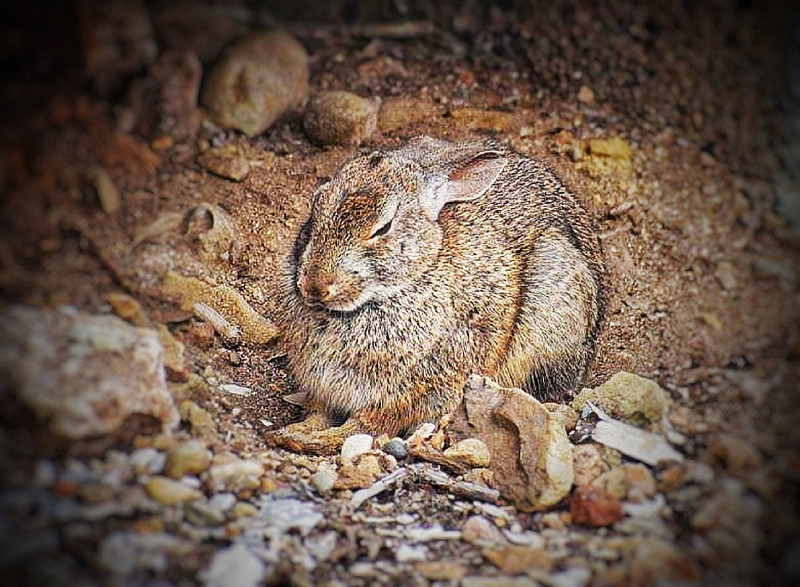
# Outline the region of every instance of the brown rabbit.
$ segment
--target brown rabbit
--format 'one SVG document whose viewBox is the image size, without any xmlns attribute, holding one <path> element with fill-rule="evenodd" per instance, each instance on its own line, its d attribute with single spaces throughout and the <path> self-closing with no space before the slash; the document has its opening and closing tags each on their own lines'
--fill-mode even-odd
<svg viewBox="0 0 800 587">
<path fill-rule="evenodd" d="M 277 318 L 282 334 L 290 370 L 301 390 L 307 392 L 314 413 L 307 420 L 271 434 L 274 442 L 297 450 L 330 451 L 356 430 L 394 435 L 425 421 L 433 420 L 457 408 L 466 379 L 473 373 L 489 375 L 502 385 L 522 387 L 541 400 L 560 398 L 580 384 L 592 355 L 605 304 L 605 268 L 595 225 L 587 212 L 545 164 L 507 150 L 493 142 L 452 143 L 422 136 L 395 150 L 362 155 L 347 162 L 314 194 L 310 217 L 302 228 L 286 266 L 285 303 Z M 347 420 L 342 426 L 330 428 L 331 423 Z"/>
</svg>

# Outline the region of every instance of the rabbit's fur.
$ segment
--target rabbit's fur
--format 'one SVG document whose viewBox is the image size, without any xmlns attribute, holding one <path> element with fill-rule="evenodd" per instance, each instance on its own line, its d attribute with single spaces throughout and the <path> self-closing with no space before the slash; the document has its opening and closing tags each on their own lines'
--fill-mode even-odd
<svg viewBox="0 0 800 587">
<path fill-rule="evenodd" d="M 595 225 L 585 209 L 545 164 L 509 151 L 492 142 L 453 143 L 420 136 L 399 149 L 360 156 L 347 162 L 314 193 L 310 217 L 301 231 L 286 266 L 284 306 L 278 316 L 291 373 L 316 406 L 329 416 L 355 418 L 360 429 L 393 435 L 424 421 L 434 420 L 457 407 L 465 381 L 473 373 L 490 375 L 503 386 L 521 386 L 541 400 L 555 399 L 574 389 L 581 381 L 592 355 L 605 304 L 605 268 Z"/>
</svg>

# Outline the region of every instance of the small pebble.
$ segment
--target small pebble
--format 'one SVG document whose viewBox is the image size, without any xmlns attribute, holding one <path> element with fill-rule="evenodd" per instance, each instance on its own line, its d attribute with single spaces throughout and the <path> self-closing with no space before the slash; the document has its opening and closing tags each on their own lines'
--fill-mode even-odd
<svg viewBox="0 0 800 587">
<path fill-rule="evenodd" d="M 120 209 L 122 202 L 119 191 L 110 175 L 106 169 L 102 167 L 92 167 L 87 172 L 87 178 L 97 194 L 102 210 L 107 214 L 112 214 Z"/>
<path fill-rule="evenodd" d="M 198 499 L 201 495 L 199 491 L 193 488 L 187 486 L 179 481 L 165 477 L 153 477 L 145 483 L 145 488 L 149 496 L 153 499 L 166 505 L 174 505 L 191 501 Z"/>
<path fill-rule="evenodd" d="M 423 546 L 419 545 L 401 544 L 397 549 L 395 553 L 396 559 L 399 563 L 418 561 L 424 561 L 427 557 L 427 548 Z"/>
<path fill-rule="evenodd" d="M 488 448 L 484 442 L 476 438 L 467 438 L 444 450 L 444 457 L 459 464 L 472 468 L 481 467 L 487 467 L 491 459 L 491 455 Z"/>
<path fill-rule="evenodd" d="M 190 523 L 196 526 L 201 527 L 210 526 L 214 527 L 223 525 L 226 521 L 226 517 L 224 512 L 211 506 L 209 502 L 204 502 L 198 500 L 186 505 L 184 512 L 185 519 Z"/>
<path fill-rule="evenodd" d="M 226 512 L 234 508 L 237 503 L 237 499 L 234 494 L 225 492 L 226 493 L 217 493 L 210 498 L 208 502 L 208 506 L 223 512 Z"/>
<path fill-rule="evenodd" d="M 310 480 L 317 493 L 324 496 L 328 494 L 332 489 L 337 478 L 336 472 L 330 468 L 326 467 L 320 469 L 311 476 Z"/>
<path fill-rule="evenodd" d="M 233 509 L 233 515 L 235 519 L 239 519 L 247 517 L 253 517 L 258 514 L 258 510 L 255 506 L 248 502 L 237 502 Z"/>
<path fill-rule="evenodd" d="M 351 464 L 360 456 L 366 453 L 372 449 L 373 441 L 373 436 L 366 434 L 357 434 L 346 438 L 342 446 L 341 453 L 341 458 L 343 463 Z"/>
<path fill-rule="evenodd" d="M 481 547 L 502 545 L 507 543 L 505 538 L 497 527 L 483 516 L 471 516 L 464 524 L 462 531 L 462 536 L 464 541 Z"/>
<path fill-rule="evenodd" d="M 210 464 L 211 458 L 209 451 L 201 441 L 195 440 L 190 440 L 176 445 L 169 453 L 167 457 L 164 472 L 166 475 L 175 479 L 179 479 L 187 475 L 197 475 L 207 470 Z"/>
<path fill-rule="evenodd" d="M 214 148 L 210 148 L 197 156 L 197 163 L 210 172 L 220 177 L 241 183 L 250 173 L 250 167 L 249 162 L 243 154 L 238 146 L 231 144 L 222 147 Z"/>
<path fill-rule="evenodd" d="M 405 442 L 400 438 L 393 438 L 386 443 L 383 448 L 383 451 L 399 460 L 406 459 L 408 452 Z"/>
<path fill-rule="evenodd" d="M 260 584 L 265 572 L 265 563 L 242 542 L 236 542 L 230 547 L 218 550 L 214 555 L 209 566 L 200 576 L 205 587 L 222 587 L 233 585 L 244 587 L 255 587 Z"/>
</svg>

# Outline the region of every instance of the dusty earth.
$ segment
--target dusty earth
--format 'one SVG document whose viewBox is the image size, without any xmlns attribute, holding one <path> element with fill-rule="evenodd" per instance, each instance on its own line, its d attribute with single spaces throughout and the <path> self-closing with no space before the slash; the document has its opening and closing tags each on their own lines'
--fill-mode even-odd
<svg viewBox="0 0 800 587">
<path fill-rule="evenodd" d="M 52 432 L 3 382 L 0 438 L 3 496 L 1 573 L 16 584 L 100 583 L 219 584 L 209 561 L 252 528 L 241 521 L 249 517 L 285 531 L 243 553 L 230 549 L 233 567 L 270 583 L 313 584 L 655 584 L 660 579 L 711 584 L 775 584 L 800 580 L 798 413 L 800 222 L 791 207 L 800 194 L 796 168 L 800 96 L 793 96 L 792 11 L 781 3 L 715 2 L 701 8 L 682 3 L 572 2 L 482 4 L 478 2 L 300 2 L 271 6 L 233 1 L 215 3 L 121 3 L 128 19 L 138 6 L 152 26 L 152 54 L 136 55 L 136 47 L 91 70 L 91 1 L 66 12 L 48 4 L 3 7 L 0 154 L 0 285 L 3 303 L 54 309 L 66 305 L 91 314 L 117 314 L 138 326 L 166 325 L 166 340 L 183 343 L 167 372 L 182 421 L 171 433 L 145 417 L 131 417 L 110 433 L 70 441 Z M 358 485 L 321 492 L 312 476 L 338 461 L 274 450 L 262 438 L 266 429 L 300 419 L 301 410 L 280 398 L 294 390 L 281 358 L 280 341 L 253 333 L 226 337 L 207 319 L 183 308 L 165 281 L 169 271 L 237 291 L 257 314 L 270 317 L 278 269 L 306 212 L 313 187 L 352 154 L 397 144 L 420 133 L 455 139 L 491 135 L 524 154 L 545 158 L 598 217 L 611 275 L 611 302 L 588 387 L 624 370 L 655 380 L 671 395 L 669 418 L 687 469 L 653 468 L 649 474 L 666 500 L 657 529 L 619 523 L 597 528 L 572 523 L 569 497 L 550 512 L 521 513 L 503 499 L 487 506 L 414 476 L 354 509 L 347 505 Z M 196 83 L 228 44 L 250 29 L 285 28 L 309 54 L 310 94 L 335 88 L 382 99 L 377 130 L 359 146 L 319 146 L 303 134 L 303 103 L 253 138 L 219 126 L 196 104 Z M 232 494 L 237 505 L 210 522 L 187 504 L 158 499 L 147 478 L 159 468 L 129 463 L 136 450 L 164 454 L 189 438 L 200 439 L 217 461 L 224 456 L 260 463 L 255 482 L 215 487 L 205 466 L 196 472 L 197 495 Z M 476 515 L 543 555 L 520 570 L 487 550 L 464 527 Z M 211 147 L 226 147 L 250 172 L 233 180 L 211 172 L 198 156 Z M 649 569 L 640 544 L 656 539 L 672 549 Z M 271 519 L 268 504 L 283 500 L 299 508 L 292 523 Z M 194 59 L 149 65 L 172 49 L 190 51 Z M 164 543 L 124 543 L 109 536 L 164 536 Z M 220 389 L 226 382 L 248 387 L 248 398 Z M 411 533 L 420 527 L 439 529 L 439 538 Z M 118 466 L 128 472 L 111 481 L 108 472 Z M 325 520 L 303 521 L 321 511 Z"/>
</svg>

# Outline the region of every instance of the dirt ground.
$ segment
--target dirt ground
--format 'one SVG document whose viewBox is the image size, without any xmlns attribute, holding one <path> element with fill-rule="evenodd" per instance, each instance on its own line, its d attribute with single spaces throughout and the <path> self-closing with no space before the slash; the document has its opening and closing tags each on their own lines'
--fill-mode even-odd
<svg viewBox="0 0 800 587">
<path fill-rule="evenodd" d="M 414 1 L 247 3 L 233 2 L 147 4 L 159 55 L 173 48 L 193 50 L 205 72 L 227 44 L 250 29 L 284 27 L 309 53 L 310 93 L 337 88 L 383 100 L 377 131 L 360 146 L 319 147 L 303 134 L 302 105 L 253 138 L 217 126 L 198 108 L 171 108 L 152 93 L 158 73 L 148 66 L 87 73 L 82 6 L 66 11 L 57 3 L 4 7 L 1 38 L 5 74 L 0 95 L 0 288 L 3 306 L 20 303 L 46 309 L 69 305 L 93 314 L 110 314 L 109 294 L 127 293 L 142 305 L 151 324 L 166 324 L 174 338 L 184 344 L 188 365 L 174 380 L 236 383 L 255 392 L 245 399 L 200 389 L 189 396 L 213 417 L 217 431 L 206 439 L 213 452 L 268 456 L 278 487 L 299 487 L 323 461 L 272 449 L 263 441 L 264 420 L 279 426 L 299 419 L 301 410 L 280 398 L 294 389 L 282 362 L 280 341 L 264 344 L 225 340 L 195 315 L 182 313 L 162 285 L 169 270 L 235 289 L 260 314 L 269 317 L 275 300 L 275 276 L 303 219 L 314 187 L 354 153 L 398 145 L 419 133 L 454 139 L 491 135 L 521 153 L 546 159 L 597 215 L 610 272 L 611 302 L 587 386 L 595 386 L 622 370 L 656 380 L 671 395 L 670 422 L 684 439 L 680 449 L 688 458 L 711 465 L 720 479 L 734 474 L 730 460 L 714 452 L 715 439 L 724 433 L 741 439 L 759 455 L 759 475 L 770 476 L 770 493 L 746 489 L 761 500 L 756 551 L 741 551 L 734 535 L 727 549 L 704 535 L 691 516 L 713 493 L 670 499 L 669 538 L 699 566 L 698 583 L 777 584 L 797 579 L 800 464 L 797 400 L 800 381 L 800 225 L 782 208 L 777 177 L 790 173 L 791 125 L 797 125 L 800 99 L 791 95 L 793 14 L 787 3 L 714 2 L 709 4 L 563 1 L 543 3 L 418 2 Z M 36 462 L 102 459 L 112 450 L 127 453 L 158 435 L 136 419 L 106 438 L 69 442 L 51 434 L 22 407 L 4 399 L 0 440 L 5 491 L 30 485 Z M 339 535 L 334 561 L 302 572 L 283 568 L 268 580 L 278 584 L 420 584 L 441 580 L 401 565 L 370 574 L 357 563 L 394 561 L 390 539 L 374 557 L 363 521 L 339 513 L 347 492 L 311 500 L 328 512 L 327 529 Z M 59 527 L 60 546 L 6 562 L 2 571 L 19 582 L 37 582 L 30 561 L 68 553 L 67 576 L 107 583 L 93 549 L 109 531 L 134 526 L 141 532 L 153 515 L 99 521 L 78 538 Z M 378 502 L 373 517 L 394 500 L 393 517 L 408 512 L 449 529 L 462 526 L 464 516 L 445 493 L 417 485 Z M 197 551 L 162 575 L 152 570 L 124 584 L 160 581 L 194 585 L 208 557 L 224 538 L 199 540 Z M 196 158 L 210 146 L 234 145 L 252 170 L 238 182 L 210 173 Z M 499 577 L 472 548 L 455 540 L 430 546 L 429 558 L 454 561 L 485 577 Z M 595 538 L 612 540 L 620 531 L 565 525 L 573 551 L 555 565 L 563 573 Z M 204 235 L 221 222 L 208 211 L 218 205 L 234 227 L 225 258 L 204 256 Z M 510 508 L 511 519 L 525 531 L 548 528 L 548 514 L 522 514 Z M 95 176 L 100 167 L 114 183 L 119 202 L 104 201 Z M 633 578 L 610 573 L 593 575 L 592 585 L 631 583 Z M 413 21 L 417 28 L 374 31 L 368 25 Z M 20 530 L 9 521 L 0 528 L 7 538 Z M 198 436 L 185 421 L 177 435 Z M 182 527 L 162 516 L 161 528 Z"/>
</svg>

